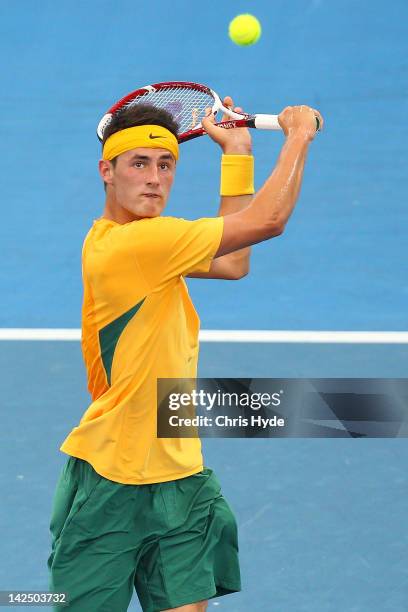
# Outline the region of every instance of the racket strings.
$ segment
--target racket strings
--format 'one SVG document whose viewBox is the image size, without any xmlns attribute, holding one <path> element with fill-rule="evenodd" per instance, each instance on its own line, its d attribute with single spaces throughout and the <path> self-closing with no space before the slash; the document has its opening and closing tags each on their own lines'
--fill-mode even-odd
<svg viewBox="0 0 408 612">
<path fill-rule="evenodd" d="M 126 107 L 147 103 L 166 110 L 172 115 L 179 125 L 179 134 L 182 134 L 197 127 L 205 115 L 205 108 L 214 106 L 214 98 L 209 94 L 198 90 L 187 88 L 167 88 L 148 92 L 127 103 Z"/>
</svg>

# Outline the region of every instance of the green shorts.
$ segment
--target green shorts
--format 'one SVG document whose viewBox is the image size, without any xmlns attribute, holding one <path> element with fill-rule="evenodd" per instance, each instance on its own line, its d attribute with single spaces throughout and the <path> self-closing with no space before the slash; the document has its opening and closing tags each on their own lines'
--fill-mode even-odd
<svg viewBox="0 0 408 612">
<path fill-rule="evenodd" d="M 68 605 L 55 607 L 78 612 L 126 612 L 135 587 L 143 612 L 157 612 L 241 590 L 238 554 L 237 528 L 234 516 L 220 489 L 220 485 L 213 471 L 208 468 L 192 476 L 168 482 L 142 485 L 127 485 L 111 481 L 98 474 L 88 462 L 74 457 L 69 457 L 60 475 L 54 496 L 50 529 L 52 537 L 52 550 L 47 562 L 50 573 L 49 591 L 67 593 Z"/>
</svg>

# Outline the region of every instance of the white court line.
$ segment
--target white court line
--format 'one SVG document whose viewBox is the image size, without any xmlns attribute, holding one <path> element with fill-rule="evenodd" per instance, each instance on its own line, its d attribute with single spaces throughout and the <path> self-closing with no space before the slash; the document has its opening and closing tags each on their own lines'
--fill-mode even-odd
<svg viewBox="0 0 408 612">
<path fill-rule="evenodd" d="M 261 343 L 330 343 L 353 344 L 408 344 L 408 332 L 400 331 L 314 331 L 278 330 L 201 330 L 199 338 L 203 342 L 224 342 Z M 0 340 L 64 341 L 79 341 L 81 337 L 81 329 L 15 328 L 0 328 Z"/>
</svg>

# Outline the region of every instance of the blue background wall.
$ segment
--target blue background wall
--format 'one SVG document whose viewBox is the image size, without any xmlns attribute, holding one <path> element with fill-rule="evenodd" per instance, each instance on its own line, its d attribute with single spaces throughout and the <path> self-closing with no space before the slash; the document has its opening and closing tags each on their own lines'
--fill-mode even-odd
<svg viewBox="0 0 408 612">
<path fill-rule="evenodd" d="M 9 2 L 0 2 L 2 81 L 0 132 L 3 144 L 2 171 L 3 221 L 0 227 L 0 241 L 4 253 L 0 279 L 2 298 L 0 327 L 79 327 L 81 296 L 80 261 L 82 239 L 103 208 L 104 192 L 96 169 L 100 151 L 95 131 L 98 120 L 112 102 L 134 88 L 163 80 L 192 80 L 207 83 L 222 95 L 231 94 L 238 105 L 251 112 L 279 112 L 287 105 L 306 103 L 319 109 L 326 119 L 326 130 L 311 144 L 300 200 L 283 236 L 253 248 L 252 274 L 238 283 L 193 280 L 189 284 L 205 328 L 316 329 L 406 329 L 406 304 L 408 292 L 405 229 L 407 225 L 407 62 L 408 40 L 406 29 L 408 6 L 404 0 L 391 1 L 387 6 L 377 0 L 329 0 L 260 1 L 193 5 L 183 0 L 151 3 L 117 2 Z M 187 218 L 215 215 L 218 208 L 219 147 L 206 138 L 183 145 L 178 174 L 167 212 Z M 255 132 L 253 136 L 258 188 L 273 168 L 284 140 L 281 133 Z M 228 22 L 236 13 L 252 11 L 263 24 L 263 36 L 254 47 L 239 48 L 227 38 Z"/>
</svg>

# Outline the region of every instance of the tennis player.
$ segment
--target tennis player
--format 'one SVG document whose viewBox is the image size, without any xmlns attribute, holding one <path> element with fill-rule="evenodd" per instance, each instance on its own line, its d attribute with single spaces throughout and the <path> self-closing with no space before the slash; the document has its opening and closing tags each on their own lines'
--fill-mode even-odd
<svg viewBox="0 0 408 612">
<path fill-rule="evenodd" d="M 179 156 L 176 122 L 166 111 L 147 105 L 136 105 L 115 116 L 105 132 L 99 170 L 107 194 L 103 215 L 95 221 L 84 241 L 82 257 L 84 292 L 82 318 L 82 347 L 92 403 L 59 449 L 69 456 L 61 472 L 54 496 L 51 520 L 52 549 L 48 561 L 51 591 L 68 593 L 68 610 L 75 612 L 123 612 L 127 609 L 135 587 L 144 612 L 172 611 L 201 612 L 207 609 L 207 600 L 241 590 L 236 522 L 214 472 L 204 465 L 199 438 L 156 438 L 157 378 L 195 378 L 197 370 L 199 319 L 188 293 L 185 276 L 236 280 L 248 274 L 251 245 L 281 235 L 298 198 L 308 147 L 315 136 L 316 116 L 324 123 L 318 111 L 305 106 L 287 107 L 278 117 L 286 138 L 274 171 L 254 197 L 252 143 L 248 129 L 225 130 L 214 125 L 214 117 L 210 114 L 202 121 L 209 136 L 221 147 L 221 205 L 217 216 L 190 221 L 163 215 L 174 180 Z M 232 98 L 226 97 L 223 103 L 234 109 Z M 189 186 L 194 200 L 194 185 Z"/>
</svg>

